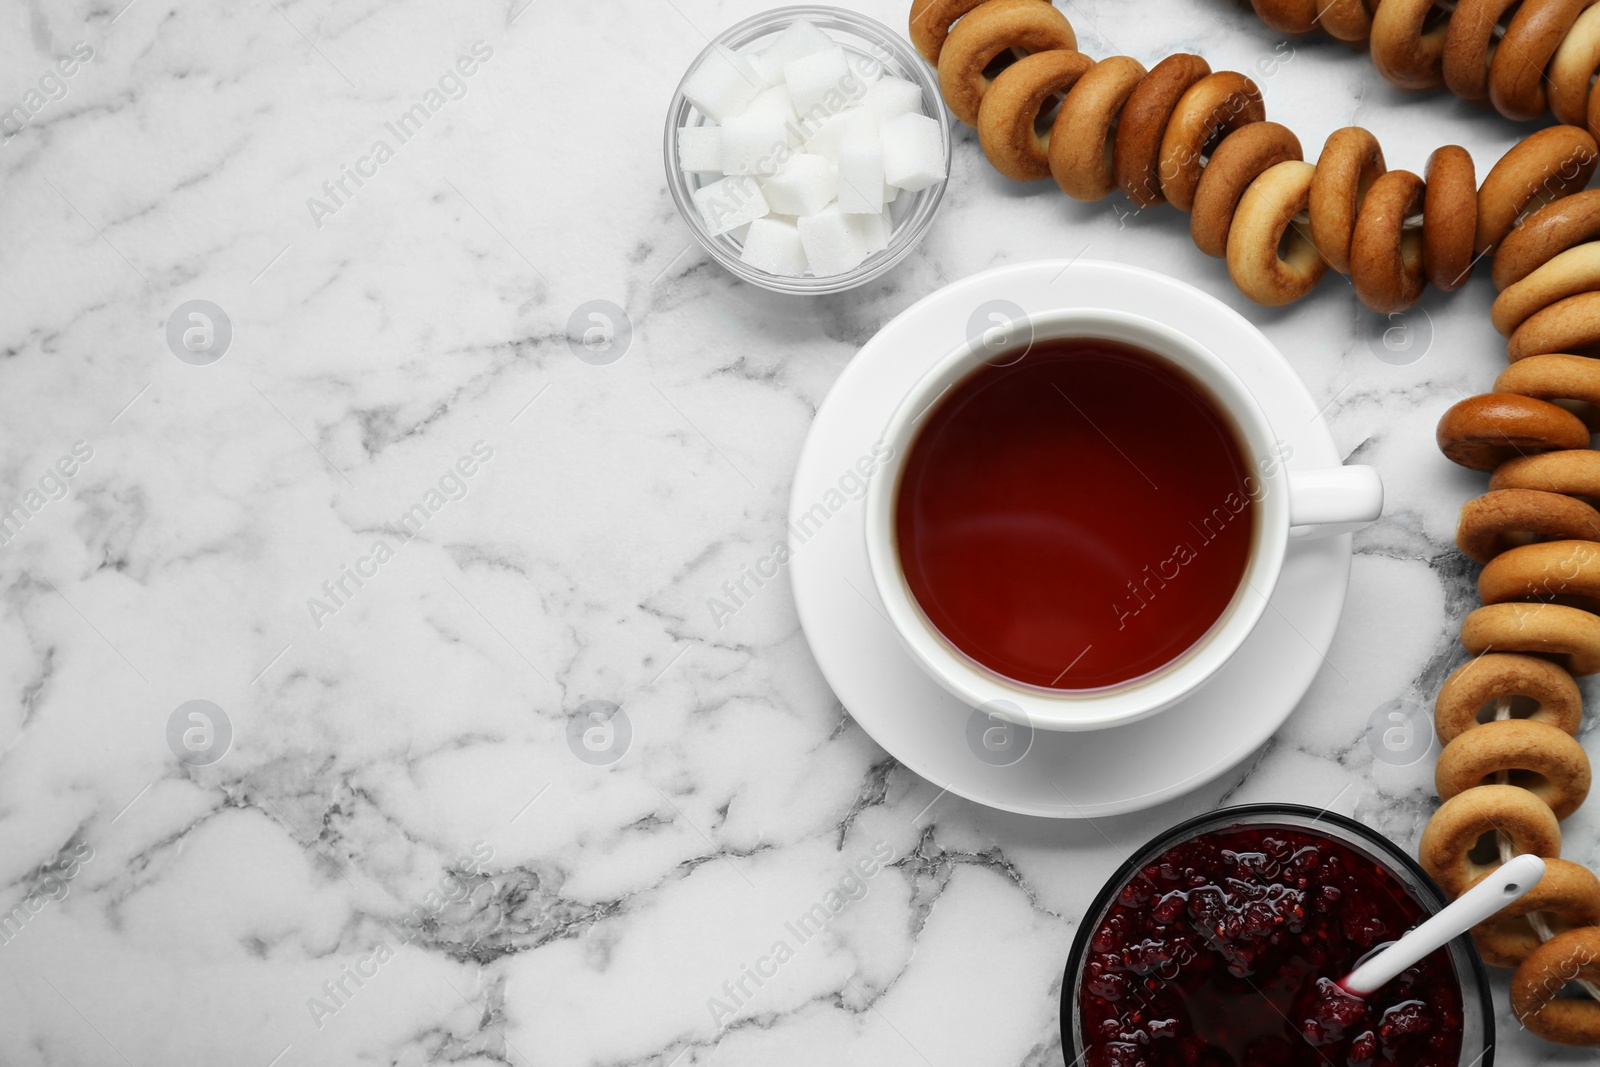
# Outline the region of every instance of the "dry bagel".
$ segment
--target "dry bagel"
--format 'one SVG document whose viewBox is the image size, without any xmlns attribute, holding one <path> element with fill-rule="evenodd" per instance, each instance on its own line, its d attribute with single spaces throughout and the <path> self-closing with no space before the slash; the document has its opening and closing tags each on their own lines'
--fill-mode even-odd
<svg viewBox="0 0 1600 1067">
<path fill-rule="evenodd" d="M 1583 676 L 1600 672 L 1600 618 L 1580 609 L 1553 603 L 1504 603 L 1479 607 L 1468 614 L 1462 625 L 1460 636 L 1463 646 L 1473 654 L 1494 650 L 1547 656 L 1574 675 Z"/>
<path fill-rule="evenodd" d="M 1442 751 L 1436 767 L 1436 787 L 1441 798 L 1446 800 L 1489 783 L 1496 774 L 1520 772 L 1527 777 L 1511 782 L 1526 789 L 1550 807 L 1558 820 L 1567 818 L 1586 800 L 1591 784 L 1591 766 L 1582 745 L 1557 727 L 1527 720 L 1509 719 L 1486 723 L 1455 738 Z"/>
<path fill-rule="evenodd" d="M 1517 969 L 1511 984 L 1511 1002 L 1514 1015 L 1522 1025 L 1547 1040 L 1560 1044 L 1583 1046 L 1600 1044 L 1600 1001 L 1557 998 L 1560 988 L 1576 978 L 1600 982 L 1600 927 L 1591 926 L 1565 932 L 1536 948 Z"/>
<path fill-rule="evenodd" d="M 1437 809 L 1424 830 L 1419 845 L 1419 863 L 1450 897 L 1458 896 L 1469 884 L 1498 867 L 1500 863 L 1480 863 L 1470 856 L 1482 837 L 1497 832 L 1508 834 L 1516 852 L 1549 857 L 1559 856 L 1561 838 L 1559 824 L 1549 807 L 1528 791 L 1509 785 L 1488 785 L 1466 791 L 1448 800 Z"/>
<path fill-rule="evenodd" d="M 1583 710 L 1579 689 L 1571 675 L 1549 660 L 1521 654 L 1490 652 L 1476 657 L 1455 670 L 1440 688 L 1435 701 L 1435 727 L 1440 741 L 1447 745 L 1457 737 L 1480 724 L 1480 719 L 1498 700 L 1522 698 L 1535 704 L 1527 719 L 1549 724 L 1571 735 L 1576 734 L 1582 722 Z"/>
<path fill-rule="evenodd" d="M 1588 447 L 1590 435 L 1582 420 L 1567 410 L 1547 401 L 1513 394 L 1491 393 L 1468 398 L 1452 405 L 1441 418 L 1436 433 L 1438 447 L 1451 460 L 1470 469 L 1489 471 L 1509 460 L 1539 452 Z"/>
</svg>

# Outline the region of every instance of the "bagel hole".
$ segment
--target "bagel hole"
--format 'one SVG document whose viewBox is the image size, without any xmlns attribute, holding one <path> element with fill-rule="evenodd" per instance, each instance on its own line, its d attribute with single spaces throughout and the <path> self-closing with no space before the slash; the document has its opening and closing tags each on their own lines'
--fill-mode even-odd
<svg viewBox="0 0 1600 1067">
<path fill-rule="evenodd" d="M 1224 122 L 1214 125 L 1201 144 L 1198 161 L 1201 167 L 1208 165 L 1212 156 L 1223 141 L 1236 129 Z"/>
<path fill-rule="evenodd" d="M 1509 717 L 1515 719 L 1531 718 L 1542 705 L 1537 700 L 1523 695 L 1512 695 L 1504 698 L 1509 703 L 1510 713 Z M 1490 700 L 1480 707 L 1475 719 L 1480 725 L 1496 720 L 1498 700 Z"/>
<path fill-rule="evenodd" d="M 1589 1000 L 1589 994 L 1579 983 L 1576 978 L 1564 984 L 1550 999 L 1555 1000 Z"/>
<path fill-rule="evenodd" d="M 983 69 L 982 76 L 987 79 L 991 80 L 1012 65 L 1029 54 L 1026 50 L 1013 46 L 1004 49 L 995 55 Z"/>
<path fill-rule="evenodd" d="M 1425 36 L 1435 32 L 1446 29 L 1455 10 L 1457 5 L 1449 0 L 1437 0 L 1424 16 L 1419 35 Z"/>
<path fill-rule="evenodd" d="M 1278 258 L 1286 262 L 1293 262 L 1297 247 L 1316 248 L 1309 234 L 1309 219 L 1303 224 L 1297 215 L 1282 231 L 1279 236 L 1277 251 Z"/>
<path fill-rule="evenodd" d="M 1501 861 L 1497 834 L 1492 831 L 1481 836 L 1469 851 L 1467 857 L 1471 863 L 1484 867 L 1497 866 Z"/>
<path fill-rule="evenodd" d="M 1491 30 L 1491 39 L 1489 44 L 1488 59 L 1492 61 L 1498 43 L 1504 36 L 1509 26 L 1523 5 L 1519 2 L 1511 5 L 1496 21 Z"/>
<path fill-rule="evenodd" d="M 1511 769 L 1504 772 L 1505 778 L 1503 783 L 1521 788 L 1540 796 L 1550 781 L 1543 775 L 1532 771 L 1520 769 Z M 1487 775 L 1480 781 L 1478 785 L 1502 784 L 1496 775 Z"/>
<path fill-rule="evenodd" d="M 1040 138 L 1046 138 L 1053 128 L 1066 94 L 1058 91 L 1045 98 L 1034 120 L 1033 127 L 1035 135 Z"/>
</svg>

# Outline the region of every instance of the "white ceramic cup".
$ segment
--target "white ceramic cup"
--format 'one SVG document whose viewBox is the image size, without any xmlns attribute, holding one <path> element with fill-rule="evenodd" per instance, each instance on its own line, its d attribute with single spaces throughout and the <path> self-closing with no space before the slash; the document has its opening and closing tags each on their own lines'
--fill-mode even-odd
<svg viewBox="0 0 1600 1067">
<path fill-rule="evenodd" d="M 1131 722 L 1170 707 L 1206 683 L 1235 653 L 1258 624 L 1279 577 L 1290 538 L 1348 532 L 1375 520 L 1382 511 L 1383 489 L 1376 471 L 1366 465 L 1290 471 L 1280 459 L 1271 423 L 1245 385 L 1219 357 L 1193 339 L 1152 319 L 1110 309 L 1068 309 L 1032 315 L 1013 326 L 1032 343 L 1063 338 L 1102 339 L 1136 346 L 1166 360 L 1201 384 L 1236 427 L 1245 456 L 1257 473 L 1252 550 L 1236 596 L 1208 632 L 1188 650 L 1152 673 L 1113 686 L 1081 690 L 1047 689 L 1005 677 L 968 657 L 937 630 L 915 600 L 899 560 L 895 530 L 896 502 L 906 459 L 925 417 L 947 390 L 983 365 L 1022 359 L 1017 352 L 998 355 L 976 336 L 947 354 L 914 386 L 895 411 L 881 439 L 893 450 L 882 471 L 871 480 L 865 499 L 867 552 L 874 581 L 891 623 L 908 650 L 933 679 L 971 705 L 1032 728 L 1067 731 L 1097 729 Z"/>
</svg>

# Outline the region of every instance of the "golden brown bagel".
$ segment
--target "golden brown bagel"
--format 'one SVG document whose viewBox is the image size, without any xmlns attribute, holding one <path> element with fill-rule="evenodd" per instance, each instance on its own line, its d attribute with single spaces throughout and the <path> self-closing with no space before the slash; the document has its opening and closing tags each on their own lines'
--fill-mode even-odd
<svg viewBox="0 0 1600 1067">
<path fill-rule="evenodd" d="M 1484 603 L 1501 603 L 1516 600 L 1535 600 L 1566 604 L 1594 613 L 1600 612 L 1600 544 L 1589 540 L 1551 540 L 1512 548 L 1497 555 L 1487 563 L 1478 580 L 1479 594 Z"/>
<path fill-rule="evenodd" d="M 1180 210 L 1190 211 L 1202 168 L 1202 159 L 1220 137 L 1265 118 L 1261 93 L 1253 81 L 1238 72 L 1224 71 L 1208 75 L 1194 84 L 1180 97 L 1166 125 L 1161 144 L 1159 180 L 1166 199 Z"/>
<path fill-rule="evenodd" d="M 1523 896 L 1500 911 L 1497 915 L 1473 929 L 1473 936 L 1485 961 L 1493 966 L 1512 968 L 1519 966 L 1543 941 L 1526 919 L 1531 913 L 1542 913 L 1545 922 L 1557 933 L 1600 923 L 1600 880 L 1585 867 L 1560 859 L 1548 858 L 1543 879 Z M 1469 885 L 1468 890 L 1477 884 L 1480 878 Z"/>
<path fill-rule="evenodd" d="M 1537 490 L 1506 489 L 1490 491 L 1463 504 L 1458 521 L 1457 545 L 1465 555 L 1478 562 L 1487 564 L 1502 554 L 1533 542 L 1600 539 L 1600 512 L 1587 503 L 1567 496 Z"/>
<path fill-rule="evenodd" d="M 1422 232 L 1405 228 L 1408 216 L 1421 212 L 1424 196 L 1423 179 L 1406 170 L 1394 170 L 1381 175 L 1373 184 L 1359 210 L 1350 245 L 1350 275 L 1358 296 L 1367 307 L 1381 313 L 1394 313 L 1410 307 L 1420 297 L 1426 285 L 1423 262 Z"/>
<path fill-rule="evenodd" d="M 984 71 L 1004 52 L 1036 53 L 1058 49 L 1076 50 L 1076 37 L 1069 20 L 1051 5 L 1035 0 L 989 0 L 965 14 L 948 34 L 939 53 L 938 70 L 941 93 L 954 116 L 969 125 L 976 125 L 982 99 L 992 80 Z"/>
<path fill-rule="evenodd" d="M 1293 218 L 1308 205 L 1314 167 L 1301 161 L 1285 161 L 1270 168 L 1248 187 L 1236 210 L 1228 236 L 1227 261 L 1230 275 L 1240 290 L 1258 303 L 1275 306 L 1293 302 L 1310 290 L 1328 269 L 1328 264 Z M 1280 256 L 1280 245 L 1287 244 L 1287 254 Z"/>
<path fill-rule="evenodd" d="M 1435 702 L 1435 728 L 1441 743 L 1446 744 L 1480 724 L 1479 720 L 1501 699 L 1531 701 L 1534 709 L 1526 716 L 1529 720 L 1546 723 L 1574 736 L 1582 723 L 1583 709 L 1579 689 L 1571 675 L 1549 660 L 1521 654 L 1489 652 L 1469 660 L 1450 675 L 1440 689 Z"/>
<path fill-rule="evenodd" d="M 1600 1000 L 1559 998 L 1555 995 L 1572 980 L 1580 978 L 1593 982 L 1600 981 L 1600 927 L 1591 926 L 1565 932 L 1535 949 L 1517 969 L 1511 984 L 1512 1011 L 1520 1023 L 1544 1039 L 1560 1044 L 1579 1046 L 1600 1044 Z"/>
<path fill-rule="evenodd" d="M 1144 79 L 1132 90 L 1122 111 L 1115 142 L 1113 163 L 1118 183 L 1125 194 L 1139 207 L 1150 207 L 1163 202 L 1160 173 L 1161 151 L 1166 129 L 1179 101 L 1192 86 L 1211 73 L 1209 65 L 1200 56 L 1178 53 L 1167 57 L 1150 70 Z"/>
<path fill-rule="evenodd" d="M 1333 269 L 1342 273 L 1349 273 L 1350 250 L 1361 203 L 1372 185 L 1386 170 L 1381 147 L 1369 131 L 1353 126 L 1336 130 L 1327 140 L 1317 162 L 1309 199 L 1310 235 L 1318 250 Z"/>
<path fill-rule="evenodd" d="M 1515 488 L 1523 488 L 1586 498 L 1590 501 L 1600 501 L 1600 453 L 1586 448 L 1553 452 L 1511 460 L 1498 467 L 1491 476 L 1489 486 L 1491 490 Z"/>
<path fill-rule="evenodd" d="M 1460 895 L 1469 884 L 1495 869 L 1499 862 L 1484 864 L 1473 860 L 1470 854 L 1484 835 L 1500 832 L 1508 835 L 1516 852 L 1554 858 L 1559 855 L 1561 839 L 1559 824 L 1549 807 L 1528 791 L 1509 785 L 1488 785 L 1469 790 L 1445 801 L 1427 823 L 1418 846 L 1418 860 L 1427 872 L 1451 898 Z"/>
<path fill-rule="evenodd" d="M 1473 655 L 1491 650 L 1518 652 L 1549 657 L 1573 675 L 1583 676 L 1600 672 L 1600 618 L 1580 609 L 1553 603 L 1503 603 L 1480 607 L 1469 613 L 1463 622 L 1460 636 L 1463 646 Z"/>
<path fill-rule="evenodd" d="M 1143 65 L 1128 56 L 1112 56 L 1098 62 L 1079 78 L 1061 105 L 1049 143 L 1049 159 L 1051 174 L 1066 194 L 1082 201 L 1098 201 L 1117 187 L 1116 178 L 1112 163 L 1112 144 L 1118 118 L 1128 98 L 1147 73 Z"/>
<path fill-rule="evenodd" d="M 1558 301 L 1531 315 L 1512 333 L 1507 346 L 1508 359 L 1513 362 L 1532 356 L 1553 353 L 1564 353 L 1582 355 L 1600 351 L 1600 292 L 1585 292 Z"/>
<path fill-rule="evenodd" d="M 1591 783 L 1591 767 L 1583 746 L 1563 731 L 1549 724 L 1518 719 L 1507 719 L 1486 723 L 1457 737 L 1446 746 L 1437 763 L 1435 779 L 1439 796 L 1446 800 L 1486 784 L 1501 772 L 1512 774 L 1511 784 L 1523 787 L 1548 805 L 1558 820 L 1565 819 L 1578 809 L 1587 797 Z"/>
<path fill-rule="evenodd" d="M 1583 421 L 1569 411 L 1547 401 L 1513 394 L 1490 393 L 1468 398 L 1453 404 L 1440 419 L 1436 434 L 1437 445 L 1447 457 L 1458 464 L 1475 470 L 1492 470 L 1507 460 L 1539 452 L 1588 447 L 1590 434 Z"/>
<path fill-rule="evenodd" d="M 1448 144 L 1438 149 L 1429 157 L 1424 174 L 1426 187 L 1423 212 L 1424 265 L 1430 282 L 1444 291 L 1452 291 L 1466 282 L 1472 271 L 1476 233 L 1477 195 L 1474 162 L 1463 147 Z"/>
<path fill-rule="evenodd" d="M 1191 233 L 1197 247 L 1208 255 L 1226 257 L 1229 234 L 1240 199 L 1260 175 L 1278 163 L 1303 159 L 1300 142 L 1290 130 L 1276 122 L 1262 121 L 1243 126 L 1222 140 L 1200 173 L 1192 202 Z"/>
<path fill-rule="evenodd" d="M 980 103 L 977 125 L 981 148 L 994 168 L 1013 180 L 1028 181 L 1050 176 L 1049 148 L 1054 129 L 1042 136 L 1035 129 L 1043 108 L 1056 94 L 1066 92 L 1094 65 L 1092 60 L 1079 51 L 1057 50 L 1032 53 L 1001 71 L 991 82 Z"/>
</svg>

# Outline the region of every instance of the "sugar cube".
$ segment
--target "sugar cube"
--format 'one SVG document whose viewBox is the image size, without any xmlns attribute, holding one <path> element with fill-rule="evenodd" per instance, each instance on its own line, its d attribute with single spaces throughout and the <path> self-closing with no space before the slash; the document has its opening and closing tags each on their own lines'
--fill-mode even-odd
<svg viewBox="0 0 1600 1067">
<path fill-rule="evenodd" d="M 761 86 L 768 87 L 782 84 L 784 79 L 781 65 L 774 63 L 762 53 L 745 50 L 740 53 L 745 57 Z"/>
<path fill-rule="evenodd" d="M 795 107 L 802 114 L 809 113 L 814 106 L 821 105 L 829 111 L 841 111 L 851 100 L 848 89 L 855 86 L 857 99 L 864 93 L 860 82 L 852 78 L 843 50 L 836 46 L 826 51 L 814 53 L 792 61 L 784 66 L 785 80 Z"/>
<path fill-rule="evenodd" d="M 851 225 L 856 227 L 871 253 L 881 252 L 887 249 L 892 233 L 893 226 L 887 212 L 875 213 L 851 214 L 845 216 Z"/>
<path fill-rule="evenodd" d="M 722 168 L 724 173 L 732 175 L 760 174 L 767 175 L 775 173 L 791 154 L 786 125 L 782 119 L 768 115 L 747 113 L 728 119 L 721 127 Z"/>
<path fill-rule="evenodd" d="M 922 89 L 913 83 L 896 77 L 886 77 L 868 86 L 862 98 L 861 106 L 875 117 L 880 126 L 903 114 L 922 111 Z"/>
<path fill-rule="evenodd" d="M 909 192 L 919 191 L 945 178 L 945 160 L 940 128 L 937 120 L 922 114 L 908 113 L 892 119 L 881 128 L 885 178 L 889 183 Z M 726 159 L 727 147 L 725 139 L 724 153 Z"/>
<path fill-rule="evenodd" d="M 716 45 L 685 81 L 683 88 L 686 97 L 703 113 L 717 123 L 743 111 L 762 88 L 760 77 L 751 66 L 747 57 L 724 46 Z"/>
<path fill-rule="evenodd" d="M 736 175 L 724 178 L 701 187 L 693 192 L 693 199 L 712 234 L 717 235 L 731 232 L 768 214 L 770 209 L 755 178 L 745 175 Z"/>
<path fill-rule="evenodd" d="M 883 63 L 872 57 L 858 53 L 849 53 L 846 58 L 850 68 L 863 85 L 869 86 L 886 76 L 886 71 Z"/>
<path fill-rule="evenodd" d="M 801 153 L 795 155 L 777 174 L 762 183 L 763 193 L 772 211 L 781 214 L 808 216 L 817 213 L 833 201 L 838 191 L 838 180 L 833 171 L 829 160 L 819 155 Z"/>
<path fill-rule="evenodd" d="M 714 124 L 679 128 L 677 141 L 680 168 L 687 172 L 722 173 L 721 130 Z"/>
<path fill-rule="evenodd" d="M 828 35 L 809 20 L 798 19 L 788 25 L 760 55 L 765 62 L 780 70 L 789 63 L 813 54 L 835 48 L 835 43 Z"/>
<path fill-rule="evenodd" d="M 774 217 L 754 220 L 751 224 L 741 252 L 742 262 L 771 274 L 787 276 L 800 276 L 805 273 L 808 263 L 798 226 L 793 222 Z"/>
<path fill-rule="evenodd" d="M 841 147 L 838 159 L 838 198 L 841 211 L 848 214 L 882 213 L 884 206 L 883 192 L 885 184 L 882 142 L 877 137 L 847 139 Z"/>
<path fill-rule="evenodd" d="M 861 109 L 849 109 L 830 116 L 814 127 L 805 144 L 805 152 L 826 156 L 834 160 L 838 159 L 841 145 L 848 139 L 876 137 L 878 132 L 876 123 L 870 114 Z"/>
<path fill-rule="evenodd" d="M 798 117 L 786 86 L 778 84 L 761 92 L 751 103 L 741 117 L 761 116 L 778 119 L 785 124 L 796 124 Z"/>
<path fill-rule="evenodd" d="M 886 237 L 881 232 L 883 216 L 863 215 L 847 215 L 840 212 L 836 203 L 814 215 L 800 218 L 797 224 L 810 269 L 819 276 L 835 275 L 853 269 L 874 252 L 886 246 Z"/>
</svg>

